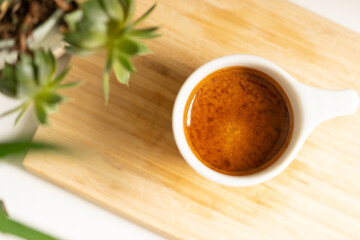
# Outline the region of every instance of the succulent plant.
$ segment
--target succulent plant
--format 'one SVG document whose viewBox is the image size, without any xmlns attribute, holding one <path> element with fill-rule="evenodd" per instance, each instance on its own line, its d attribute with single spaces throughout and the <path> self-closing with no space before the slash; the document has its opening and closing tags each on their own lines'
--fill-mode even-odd
<svg viewBox="0 0 360 240">
<path fill-rule="evenodd" d="M 155 9 L 156 3 L 138 19 L 132 22 L 134 10 L 134 0 L 90 0 L 82 4 L 82 8 L 66 15 L 65 19 L 69 27 L 69 31 L 65 35 L 65 39 L 70 45 L 67 50 L 75 54 L 86 56 L 105 50 L 106 52 L 106 60 L 103 79 L 104 95 L 107 104 L 109 96 L 109 74 L 113 68 L 117 79 L 121 83 L 128 85 L 130 74 L 136 70 L 130 60 L 133 56 L 146 54 L 150 52 L 144 43 L 138 40 L 156 37 L 160 35 L 156 33 L 157 27 L 134 29 L 139 24 Z"/>
<path fill-rule="evenodd" d="M 42 124 L 47 124 L 47 114 L 56 110 L 59 104 L 66 99 L 56 91 L 60 90 L 60 89 L 72 87 L 77 85 L 80 82 L 62 83 L 62 81 L 69 70 L 69 68 L 65 70 L 56 77 L 56 60 L 51 52 L 52 51 L 38 50 L 31 54 L 22 53 L 16 65 L 6 64 L 0 74 L 0 92 L 12 98 L 22 99 L 23 103 L 11 110 L 0 115 L 0 117 L 19 111 L 15 124 L 16 124 L 28 108 L 33 104 L 38 121 Z"/>
</svg>

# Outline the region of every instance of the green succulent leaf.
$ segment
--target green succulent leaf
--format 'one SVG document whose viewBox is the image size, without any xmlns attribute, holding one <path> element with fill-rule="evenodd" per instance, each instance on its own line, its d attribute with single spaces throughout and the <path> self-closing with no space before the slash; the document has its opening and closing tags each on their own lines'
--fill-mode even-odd
<svg viewBox="0 0 360 240">
<path fill-rule="evenodd" d="M 68 67 L 56 77 L 55 80 L 50 83 L 50 87 L 51 86 L 57 87 L 60 86 L 61 83 L 70 70 L 71 68 L 72 67 Z"/>
<path fill-rule="evenodd" d="M 20 57 L 20 62 L 15 66 L 16 72 L 15 70 L 15 75 L 18 81 L 23 84 L 34 84 L 37 83 L 32 80 L 36 80 L 34 68 L 32 59 L 31 55 L 23 53 L 22 53 Z"/>
<path fill-rule="evenodd" d="M 42 233 L 36 230 L 21 223 L 15 221 L 3 215 L 0 215 L 0 232 L 2 232 L 6 234 L 10 234 L 21 237 L 21 238 L 29 240 L 58 240 L 58 238 L 53 237 L 49 235 Z"/>
<path fill-rule="evenodd" d="M 29 102 L 24 102 L 26 103 L 22 103 L 20 106 L 16 107 L 15 108 L 1 114 L 0 113 L 0 118 L 3 117 L 4 117 L 19 111 L 19 112 L 18 116 L 17 116 L 14 124 L 16 125 L 24 114 L 28 108 L 30 104 Z"/>
<path fill-rule="evenodd" d="M 17 236 L 23 239 L 32 240 L 57 240 L 57 238 L 51 236 L 43 233 L 37 230 L 11 219 L 8 214 L 2 201 L 0 199 L 0 232 Z M 39 150 L 43 150 L 52 149 L 51 145 L 40 143 L 17 142 L 15 143 L 10 143 L 0 144 L 0 158 L 4 156 L 9 155 L 14 153 L 25 152 L 30 149 Z"/>
<path fill-rule="evenodd" d="M 40 99 L 46 103 L 46 104 L 51 105 L 57 104 L 61 103 L 64 99 L 64 97 L 56 93 L 45 93 L 40 96 Z"/>
<path fill-rule="evenodd" d="M 118 52 L 122 52 L 128 55 L 133 55 L 137 54 L 138 50 L 138 46 L 136 42 L 128 38 L 123 38 L 125 39 L 120 39 L 122 40 L 118 42 L 117 47 Z"/>
<path fill-rule="evenodd" d="M 34 58 L 29 54 L 22 54 L 19 62 L 15 66 L 15 73 L 17 85 L 17 98 L 27 98 L 36 94 L 40 89 L 46 85 L 46 83 L 43 84 L 39 82 L 39 80 L 36 75 L 36 73 L 41 71 L 40 69 L 41 67 L 36 63 Z M 44 64 L 48 64 L 50 68 L 56 70 L 56 67 L 54 67 L 52 62 L 52 58 L 49 58 L 51 62 L 41 63 Z M 50 79 L 52 76 L 47 77 Z"/>
<path fill-rule="evenodd" d="M 155 38 L 160 36 L 161 35 L 154 32 L 159 28 L 157 27 L 151 27 L 153 28 L 137 29 L 133 30 L 128 34 L 132 37 L 134 37 L 142 39 L 148 39 Z"/>
<path fill-rule="evenodd" d="M 65 15 L 64 18 L 64 19 L 68 26 L 71 32 L 76 30 L 76 26 L 77 22 L 78 22 L 82 19 L 84 12 L 80 9 L 79 9 Z M 92 1 L 90 2 L 94 2 L 96 1 Z"/>
<path fill-rule="evenodd" d="M 130 75 L 130 71 L 129 71 L 126 69 L 124 67 L 118 60 L 115 60 L 113 64 L 114 68 L 114 70 L 116 77 L 119 82 L 128 86 Z"/>
<path fill-rule="evenodd" d="M 109 80 L 113 59 L 113 54 L 111 53 L 107 55 L 104 72 L 103 83 L 103 87 L 105 102 L 105 104 L 108 104 L 109 98 L 110 87 L 109 84 Z"/>
<path fill-rule="evenodd" d="M 110 93 L 109 78 L 110 72 L 105 70 L 104 69 L 103 84 L 103 88 L 105 103 L 107 105 L 109 101 L 109 91 Z"/>
<path fill-rule="evenodd" d="M 147 48 L 145 44 L 137 40 L 130 38 L 123 38 L 117 45 L 117 51 L 120 53 L 124 53 L 124 54 L 132 56 L 137 55 L 142 55 L 150 53 L 149 49 Z"/>
<path fill-rule="evenodd" d="M 0 117 L 4 117 L 16 112 L 23 108 L 23 104 L 21 104 L 21 105 L 12 109 L 1 114 L 0 113 Z"/>
<path fill-rule="evenodd" d="M 135 1 L 133 0 L 123 0 L 126 4 L 125 3 L 126 7 L 126 17 L 125 24 L 128 24 L 131 20 L 133 16 L 135 8 Z"/>
<path fill-rule="evenodd" d="M 17 96 L 20 97 L 25 97 L 28 93 L 32 91 L 32 89 L 35 89 L 38 84 L 35 74 L 35 72 L 33 62 L 31 56 L 28 54 L 21 54 L 20 61 L 16 64 L 15 69 L 15 75 L 17 82 Z"/>
<path fill-rule="evenodd" d="M 82 81 L 78 81 L 76 82 L 71 82 L 63 84 L 62 84 L 57 88 L 60 89 L 64 89 L 76 87 L 84 83 Z"/>
<path fill-rule="evenodd" d="M 145 55 L 151 53 L 151 52 L 144 43 L 139 41 L 135 41 L 135 42 L 137 45 L 138 50 L 136 54 L 137 55 Z"/>
<path fill-rule="evenodd" d="M 135 21 L 134 21 L 133 25 L 135 26 L 144 21 L 151 13 L 155 8 L 157 4 L 155 3 L 150 9 L 143 14 L 140 18 Z"/>
<path fill-rule="evenodd" d="M 115 19 L 120 22 L 124 20 L 125 15 L 123 6 L 121 5 L 120 1 L 116 0 L 100 0 L 103 7 L 106 12 L 111 19 Z"/>
<path fill-rule="evenodd" d="M 5 64 L 4 68 L 1 74 L 0 75 L 0 92 L 10 97 L 16 97 L 16 88 L 17 84 L 15 75 L 15 71 L 14 67 L 8 64 Z"/>
<path fill-rule="evenodd" d="M 102 5 L 101 0 L 94 0 L 90 1 L 84 2 L 82 6 L 84 17 L 89 20 L 95 22 L 106 23 L 110 19 Z M 76 21 L 77 21 L 77 19 L 73 19 Z"/>
<path fill-rule="evenodd" d="M 48 59 L 50 66 L 52 66 L 52 69 L 51 74 L 49 78 L 49 81 L 51 81 L 55 75 L 57 70 L 57 62 L 54 55 L 52 54 L 51 50 L 48 50 L 46 58 Z"/>
<path fill-rule="evenodd" d="M 133 72 L 135 71 L 135 67 L 134 66 L 131 62 L 130 57 L 123 54 L 121 54 L 121 55 L 117 57 L 117 61 L 128 71 Z M 114 67 L 115 69 L 115 66 Z"/>
<path fill-rule="evenodd" d="M 73 46 L 67 46 L 66 49 L 69 53 L 84 57 L 92 55 L 97 53 L 101 51 L 103 49 L 101 48 L 96 48 L 92 49 L 88 48 L 80 47 L 72 45 Z"/>
<path fill-rule="evenodd" d="M 23 153 L 28 151 L 29 150 L 36 150 L 40 151 L 47 150 L 61 150 L 60 146 L 54 145 L 48 143 L 40 142 L 33 142 L 25 140 L 21 140 L 17 141 L 1 143 L 0 144 L 0 158 L 1 158 L 15 154 Z M 1 215 L 1 211 L 0 209 L 0 213 Z"/>
<path fill-rule="evenodd" d="M 45 84 L 47 80 L 47 77 L 50 75 L 49 72 L 51 68 L 50 64 L 47 64 L 47 62 L 42 51 L 38 51 L 33 55 L 35 55 L 34 60 L 36 65 L 41 66 L 37 69 L 39 70 L 35 73 L 37 74 L 36 78 L 37 82 L 40 82 L 40 84 Z"/>
<path fill-rule="evenodd" d="M 15 125 L 18 123 L 26 111 L 28 109 L 29 105 L 30 104 L 26 103 L 22 105 L 19 113 L 15 120 Z"/>
<path fill-rule="evenodd" d="M 36 51 L 34 54 L 34 62 L 36 66 L 38 66 L 36 74 L 37 74 L 37 82 L 41 85 L 46 85 L 51 79 L 55 73 L 56 69 L 53 65 L 56 65 L 51 57 L 53 55 L 49 54 L 48 54 L 43 51 Z"/>
<path fill-rule="evenodd" d="M 38 101 L 36 102 L 35 103 L 35 112 L 38 119 L 41 124 L 47 124 L 47 113 L 45 108 L 43 104 L 41 103 L 43 102 Z"/>
</svg>

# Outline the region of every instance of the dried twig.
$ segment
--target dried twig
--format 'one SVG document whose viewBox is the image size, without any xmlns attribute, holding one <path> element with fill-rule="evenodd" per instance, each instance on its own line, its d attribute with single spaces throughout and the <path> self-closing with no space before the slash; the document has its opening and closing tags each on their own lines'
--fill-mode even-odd
<svg viewBox="0 0 360 240">
<path fill-rule="evenodd" d="M 54 0 L 57 6 L 61 9 L 65 11 L 70 11 L 72 9 L 72 5 L 64 0 Z"/>
<path fill-rule="evenodd" d="M 20 51 L 23 52 L 27 51 L 27 46 L 26 41 L 27 37 L 31 34 L 33 28 L 39 21 L 39 4 L 36 0 L 30 3 L 30 6 L 29 11 L 26 15 L 21 25 L 21 29 L 18 40 Z"/>
<path fill-rule="evenodd" d="M 6 0 L 2 2 L 0 8 L 0 22 L 1 20 L 4 16 L 7 11 L 10 4 L 9 1 Z"/>
</svg>

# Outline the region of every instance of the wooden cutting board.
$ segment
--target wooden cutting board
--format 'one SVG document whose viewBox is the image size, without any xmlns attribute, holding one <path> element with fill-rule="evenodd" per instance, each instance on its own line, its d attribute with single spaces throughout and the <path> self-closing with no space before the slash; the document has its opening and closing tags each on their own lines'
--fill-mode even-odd
<svg viewBox="0 0 360 240">
<path fill-rule="evenodd" d="M 204 1 L 184 0 L 159 0 L 157 9 L 147 23 L 151 25 L 161 25 L 162 38 L 146 42 L 154 54 L 136 59 L 137 73 L 133 76 L 129 87 L 118 84 L 112 75 L 110 104 L 105 107 L 102 92 L 102 74 L 104 55 L 100 54 L 89 58 L 72 58 L 73 68 L 68 80 L 85 80 L 87 84 L 67 92 L 72 101 L 61 106 L 60 113 L 51 116 L 51 128 L 39 128 L 36 138 L 49 140 L 69 146 L 72 150 L 70 154 L 47 153 L 29 154 L 24 163 L 28 170 L 108 209 L 174 239 L 353 239 L 360 237 L 360 111 L 353 115 L 330 120 L 318 127 L 310 136 L 292 164 L 277 177 L 263 184 L 242 188 L 226 187 L 206 180 L 193 171 L 181 157 L 174 142 L 171 126 L 171 111 L 177 92 L 190 73 L 209 60 L 228 54 L 241 53 L 258 55 L 278 64 L 300 81 L 311 86 L 327 89 L 355 88 L 360 93 L 360 39 L 359 35 L 286 1 L 226 0 L 208 0 Z M 154 1 L 137 0 L 137 15 L 145 11 Z"/>
</svg>

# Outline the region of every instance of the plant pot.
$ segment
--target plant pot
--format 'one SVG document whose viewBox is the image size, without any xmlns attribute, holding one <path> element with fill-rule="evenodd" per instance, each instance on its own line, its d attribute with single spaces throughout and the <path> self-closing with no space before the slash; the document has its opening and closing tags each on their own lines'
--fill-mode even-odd
<svg viewBox="0 0 360 240">
<path fill-rule="evenodd" d="M 70 59 L 70 55 L 66 53 L 62 35 L 59 31 L 58 22 L 59 18 L 63 15 L 63 10 L 56 10 L 49 18 L 34 30 L 32 36 L 27 39 L 28 45 L 31 49 L 38 49 L 40 48 L 51 49 L 58 61 L 57 72 L 63 71 L 67 65 Z M 15 120 L 17 116 L 17 112 L 4 117 L 0 119 L 0 142 L 9 141 L 21 138 L 31 138 L 36 130 L 38 123 L 32 107 L 28 109 L 18 123 L 14 125 Z M 3 67 L 5 62 L 12 63 L 16 61 L 18 53 L 17 51 L 10 51 L 11 47 L 13 46 L 15 41 L 12 39 L 8 39 L 0 41 L 0 71 Z M 10 98 L 0 93 L 0 114 L 8 111 L 18 106 L 22 103 L 22 100 Z"/>
</svg>

